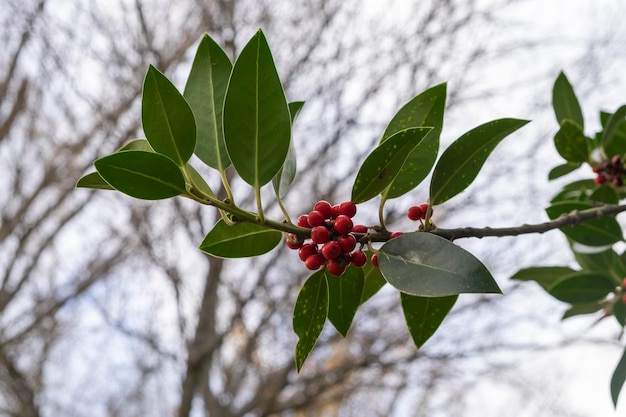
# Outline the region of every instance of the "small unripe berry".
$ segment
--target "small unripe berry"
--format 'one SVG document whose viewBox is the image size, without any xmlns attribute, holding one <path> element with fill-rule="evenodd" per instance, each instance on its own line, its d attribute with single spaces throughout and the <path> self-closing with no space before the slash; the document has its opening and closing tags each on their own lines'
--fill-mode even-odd
<svg viewBox="0 0 626 417">
<path fill-rule="evenodd" d="M 330 233 L 328 229 L 324 226 L 315 226 L 311 231 L 311 238 L 313 242 L 318 244 L 322 244 L 330 240 Z"/>
<path fill-rule="evenodd" d="M 315 254 L 308 257 L 305 262 L 305 266 L 310 270 L 316 270 L 320 268 L 325 262 L 324 258 L 319 254 Z"/>
<path fill-rule="evenodd" d="M 307 258 L 318 253 L 316 244 L 308 243 L 302 246 L 299 250 L 299 257 L 302 261 L 306 261 Z"/>
<path fill-rule="evenodd" d="M 354 203 L 350 201 L 342 202 L 339 206 L 338 211 L 340 215 L 345 215 L 351 218 L 355 216 L 357 211 L 357 207 Z"/>
<path fill-rule="evenodd" d="M 360 233 L 364 234 L 367 233 L 368 229 L 367 226 L 359 224 L 355 225 L 354 224 L 352 231 L 354 233 Z"/>
<path fill-rule="evenodd" d="M 343 259 L 332 259 L 334 260 L 329 260 L 327 264 L 327 269 L 329 273 L 335 276 L 340 276 L 345 270 L 347 266 L 347 265 Z"/>
<path fill-rule="evenodd" d="M 341 235 L 349 233 L 353 228 L 353 223 L 349 216 L 343 215 L 338 215 L 334 222 L 334 229 L 337 233 Z"/>
<path fill-rule="evenodd" d="M 315 211 L 319 211 L 326 219 L 330 218 L 332 214 L 331 211 L 331 204 L 324 200 L 322 200 L 315 203 L 314 208 Z"/>
<path fill-rule="evenodd" d="M 285 241 L 287 247 L 291 249 L 298 249 L 302 247 L 304 243 L 304 241 L 303 240 L 299 240 L 297 236 L 293 234 L 289 234 Z"/>
<path fill-rule="evenodd" d="M 415 221 L 417 221 L 425 218 L 425 214 L 421 208 L 422 207 L 416 206 L 411 206 L 407 211 L 407 216 L 410 220 Z"/>
<path fill-rule="evenodd" d="M 377 268 L 379 267 L 378 260 L 378 254 L 373 254 L 371 257 L 371 262 L 374 267 Z"/>
<path fill-rule="evenodd" d="M 324 224 L 325 224 L 325 218 L 324 216 L 321 212 L 314 210 L 309 213 L 308 218 L 308 224 L 312 227 L 320 226 Z"/>
<path fill-rule="evenodd" d="M 351 261 L 354 265 L 358 267 L 362 267 L 367 262 L 367 258 L 366 254 L 362 251 L 357 251 L 351 254 Z"/>
<path fill-rule="evenodd" d="M 356 238 L 351 234 L 344 234 L 346 235 L 341 235 L 337 240 L 338 243 L 341 247 L 344 252 L 350 252 L 355 249 L 357 242 Z"/>
<path fill-rule="evenodd" d="M 390 235 L 390 239 L 393 239 L 400 236 L 404 234 L 404 233 L 400 231 L 395 231 L 397 232 L 392 232 Z"/>
<path fill-rule="evenodd" d="M 299 216 L 297 222 L 297 226 L 306 228 L 310 228 L 310 226 L 308 222 L 308 215 L 304 214 Z"/>
<path fill-rule="evenodd" d="M 335 241 L 330 241 L 323 244 L 322 251 L 321 250 L 323 257 L 329 260 L 337 258 L 338 256 L 342 254 L 342 250 L 340 244 Z"/>
</svg>

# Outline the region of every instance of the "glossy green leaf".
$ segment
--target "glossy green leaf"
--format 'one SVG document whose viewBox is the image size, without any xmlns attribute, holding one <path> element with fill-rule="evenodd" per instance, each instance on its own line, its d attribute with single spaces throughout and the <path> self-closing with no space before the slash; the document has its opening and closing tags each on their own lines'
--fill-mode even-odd
<svg viewBox="0 0 626 417">
<path fill-rule="evenodd" d="M 568 184 L 563 187 L 561 191 L 551 200 L 551 203 L 555 203 L 561 201 L 587 201 L 597 186 L 592 180 L 581 180 Z"/>
<path fill-rule="evenodd" d="M 543 288 L 547 290 L 564 276 L 577 272 L 572 269 L 567 267 L 555 266 L 545 266 L 543 267 L 533 267 L 522 269 L 513 275 L 511 279 L 523 281 L 535 281 Z"/>
<path fill-rule="evenodd" d="M 184 166 L 193 153 L 196 141 L 196 127 L 193 113 L 184 97 L 166 77 L 154 67 L 150 66 L 144 81 L 142 100 L 142 125 L 148 141 L 155 151 L 170 158 L 179 166 Z"/>
<path fill-rule="evenodd" d="M 435 167 L 431 181 L 430 192 L 430 202 L 434 205 L 443 203 L 466 189 L 476 177 L 489 155 L 504 138 L 529 122 L 528 121 L 515 119 L 500 119 L 482 125 L 467 132 L 450 145 L 443 153 Z"/>
<path fill-rule="evenodd" d="M 609 217 L 603 217 L 586 221 L 574 226 L 567 226 L 560 228 L 563 233 L 575 241 L 588 246 L 603 246 L 614 243 L 622 239 L 622 233 L 621 228 L 616 219 Z M 572 201 L 561 201 L 555 203 L 546 209 L 548 216 L 553 220 L 559 217 L 560 215 L 592 208 L 593 206 L 587 203 Z"/>
<path fill-rule="evenodd" d="M 407 326 L 415 345 L 418 349 L 433 335 L 456 302 L 458 295 L 443 297 L 420 297 L 401 293 L 401 302 Z"/>
<path fill-rule="evenodd" d="M 270 251 L 278 245 L 282 239 L 282 234 L 279 232 L 260 225 L 248 222 L 243 222 L 232 225 L 226 224 L 223 219 L 220 219 L 209 233 L 205 237 L 199 248 L 204 252 L 217 257 L 228 258 L 239 258 L 256 256 L 261 255 Z"/>
<path fill-rule="evenodd" d="M 352 323 L 357 310 L 359 306 L 364 286 L 364 274 L 362 269 L 351 265 L 346 270 L 341 276 L 336 276 L 326 273 L 329 297 L 328 318 L 331 323 L 342 336 L 346 337 Z"/>
<path fill-rule="evenodd" d="M 578 303 L 587 303 L 599 301 L 603 299 L 616 288 L 610 277 L 600 273 L 594 272 L 580 271 L 564 276 L 549 289 L 549 293 L 558 300 L 573 304 Z"/>
<path fill-rule="evenodd" d="M 233 165 L 243 180 L 257 189 L 272 180 L 282 167 L 289 148 L 291 129 L 290 113 L 282 86 L 267 42 L 262 32 L 258 32 L 243 49 L 234 66 L 224 104 L 224 131 L 227 150 Z"/>
<path fill-rule="evenodd" d="M 614 316 L 618 322 L 622 327 L 626 325 L 626 304 L 624 304 L 623 300 L 620 296 L 615 302 L 613 305 L 613 312 Z"/>
<path fill-rule="evenodd" d="M 114 190 L 114 188 L 109 185 L 100 175 L 98 172 L 93 172 L 86 175 L 79 179 L 76 185 L 77 188 L 85 188 L 107 190 Z"/>
<path fill-rule="evenodd" d="M 295 305 L 293 317 L 293 328 L 298 338 L 295 354 L 296 365 L 299 372 L 304 362 L 312 350 L 324 326 L 328 311 L 328 290 L 326 278 L 323 270 L 320 270 L 308 278 L 301 289 Z"/>
<path fill-rule="evenodd" d="M 617 407 L 617 404 L 620 392 L 626 380 L 626 350 L 617 365 L 612 376 L 610 386 L 611 395 L 614 406 Z"/>
<path fill-rule="evenodd" d="M 409 154 L 413 151 L 433 128 L 410 128 L 396 133 L 382 143 L 370 153 L 361 166 L 357 174 L 352 190 L 352 195 L 351 200 L 356 204 L 367 201 L 382 192 L 393 180 L 399 172 L 406 160 Z"/>
<path fill-rule="evenodd" d="M 559 125 L 566 119 L 572 120 L 580 126 L 584 131 L 584 119 L 580 105 L 573 89 L 567 78 L 563 72 L 561 72 L 555 81 L 553 88 L 552 102 L 556 118 Z"/>
<path fill-rule="evenodd" d="M 198 47 L 184 91 L 184 95 L 195 116 L 197 137 L 194 153 L 207 165 L 222 172 L 229 166 L 230 162 L 224 140 L 222 119 L 224 99 L 232 69 L 232 64 L 226 53 L 209 35 L 205 34 Z"/>
<path fill-rule="evenodd" d="M 603 130 L 601 140 L 604 148 L 609 158 L 615 155 L 623 156 L 626 152 L 626 105 L 619 108 L 616 112 L 609 117 Z"/>
<path fill-rule="evenodd" d="M 187 167 L 189 174 L 190 178 L 194 187 L 195 187 L 203 193 L 212 197 L 216 197 L 213 191 L 202 176 L 200 175 L 194 167 L 187 163 Z"/>
<path fill-rule="evenodd" d="M 499 287 L 486 267 L 476 258 L 471 254 L 448 240 L 433 234 L 421 232 L 415 233 L 406 233 L 385 243 L 380 249 L 378 260 L 381 271 L 386 281 L 402 292 L 423 297 L 442 297 L 464 293 L 501 293 Z"/>
<path fill-rule="evenodd" d="M 560 128 L 555 135 L 554 140 L 555 147 L 560 155 L 570 163 L 582 163 L 588 161 L 589 152 L 587 140 L 581 127 L 576 123 L 566 118 L 561 124 Z"/>
<path fill-rule="evenodd" d="M 583 269 L 592 271 L 601 272 L 606 275 L 626 277 L 626 268 L 619 256 L 612 248 L 598 253 L 581 253 L 575 250 L 572 250 L 576 260 Z M 617 281 L 616 281 L 616 285 L 622 283 Z"/>
<path fill-rule="evenodd" d="M 361 297 L 360 304 L 364 303 L 377 293 L 387 282 L 382 275 L 379 268 L 374 267 L 369 261 L 362 267 L 364 274 L 364 285 L 363 292 Z M 366 252 L 368 259 L 371 257 L 371 253 Z"/>
<path fill-rule="evenodd" d="M 282 167 L 272 180 L 273 187 L 277 195 L 281 198 L 285 196 L 288 190 L 295 179 L 297 168 L 296 154 L 293 141 L 290 141 L 288 152 Z M 303 106 L 305 102 L 301 101 L 299 102 L 293 102 L 289 103 L 289 107 L 292 124 Z"/>
<path fill-rule="evenodd" d="M 615 188 L 609 185 L 604 185 L 599 187 L 589 196 L 589 200 L 599 203 L 610 204 L 619 204 L 619 196 Z"/>
<path fill-rule="evenodd" d="M 121 152 L 134 150 L 150 152 L 154 152 L 154 150 L 146 139 L 134 139 L 126 144 L 115 152 Z"/>
<path fill-rule="evenodd" d="M 581 165 L 580 163 L 568 163 L 570 162 L 557 166 L 550 171 L 548 175 L 548 180 L 553 180 L 559 178 L 568 174 L 578 169 Z"/>
<path fill-rule="evenodd" d="M 562 317 L 562 320 L 573 317 L 577 316 L 582 315 L 592 314 L 597 312 L 604 308 L 604 304 L 597 302 L 588 303 L 576 304 L 572 305 L 568 310 L 566 310 Z"/>
<path fill-rule="evenodd" d="M 96 160 L 94 164 L 98 172 L 106 182 L 119 191 L 136 198 L 150 200 L 164 199 L 186 193 L 186 186 L 184 178 L 178 166 L 170 159 L 160 154 L 143 151 L 126 151 L 115 153 Z"/>
<path fill-rule="evenodd" d="M 416 96 L 401 108 L 392 119 L 385 131 L 381 140 L 383 142 L 398 132 L 408 128 L 419 127 L 429 127 L 433 128 L 408 156 L 399 172 L 388 187 L 383 191 L 383 199 L 389 199 L 396 198 L 410 191 L 420 184 L 433 167 L 438 153 L 440 136 L 442 129 L 446 98 L 446 84 L 444 83 L 427 90 Z"/>
</svg>

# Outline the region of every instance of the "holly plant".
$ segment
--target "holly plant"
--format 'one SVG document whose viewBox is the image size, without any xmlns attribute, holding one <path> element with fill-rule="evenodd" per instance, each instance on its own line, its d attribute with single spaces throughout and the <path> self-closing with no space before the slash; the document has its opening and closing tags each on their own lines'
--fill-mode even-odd
<svg viewBox="0 0 626 417">
<path fill-rule="evenodd" d="M 242 50 L 234 65 L 220 46 L 206 34 L 201 40 L 182 94 L 157 68 L 150 66 L 145 76 L 142 98 L 142 123 L 146 139 L 137 139 L 94 162 L 96 170 L 79 179 L 77 187 L 116 190 L 138 199 L 155 200 L 181 196 L 217 209 L 220 218 L 198 247 L 211 256 L 230 258 L 250 257 L 265 254 L 284 242 L 312 273 L 303 284 L 294 307 L 293 328 L 298 338 L 294 358 L 299 372 L 328 320 L 341 335 L 347 336 L 357 309 L 388 283 L 397 290 L 411 338 L 418 349 L 433 335 L 462 293 L 502 293 L 491 273 L 476 257 L 452 242 L 459 238 L 539 233 L 558 228 L 567 236 L 580 268 L 561 266 L 529 268 L 518 272 L 513 279 L 536 281 L 556 299 L 572 304 L 565 317 L 602 311 L 623 326 L 626 320 L 626 298 L 623 294 L 626 274 L 626 255 L 615 252 L 611 246 L 624 238 L 614 215 L 626 209 L 618 203 L 626 195 L 623 187 L 624 157 L 626 150 L 626 106 L 612 114 L 601 113 L 603 130 L 592 137 L 585 136 L 583 116 L 573 89 L 562 73 L 554 85 L 554 107 L 560 127 L 555 137 L 555 146 L 566 162 L 551 171 L 550 180 L 589 164 L 597 177 L 567 184 L 546 209 L 550 222 L 501 229 L 487 228 L 439 229 L 432 220 L 436 207 L 455 197 L 473 182 L 489 155 L 502 140 L 529 122 L 511 118 L 494 120 L 469 130 L 438 155 L 446 100 L 446 84 L 437 85 L 415 96 L 395 114 L 356 174 L 350 198 L 335 204 L 320 200 L 293 221 L 282 201 L 296 177 L 296 150 L 291 139 L 292 126 L 304 103 L 286 99 L 267 40 L 260 29 Z M 416 223 L 413 232 L 390 232 L 385 225 L 384 208 L 387 201 L 403 196 L 422 184 L 431 171 L 428 201 L 408 208 L 407 217 Z M 255 192 L 255 208 L 238 206 L 231 190 L 229 175 L 237 175 Z M 220 199 L 190 162 L 192 155 L 219 174 L 225 198 Z M 354 224 L 357 205 L 377 197 L 379 225 Z M 270 183 L 283 216 L 279 220 L 266 217 L 260 190 Z M 614 402 L 626 378 L 626 354 L 615 372 L 611 386 Z"/>
</svg>

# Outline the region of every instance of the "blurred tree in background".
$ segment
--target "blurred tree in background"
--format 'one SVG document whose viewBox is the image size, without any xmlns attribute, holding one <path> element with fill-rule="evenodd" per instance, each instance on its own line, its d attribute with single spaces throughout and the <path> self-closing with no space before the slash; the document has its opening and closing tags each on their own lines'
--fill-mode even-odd
<svg viewBox="0 0 626 417">
<path fill-rule="evenodd" d="M 480 378 L 491 378 L 523 409 L 534 415 L 572 415 L 552 401 L 546 408 L 549 381 L 530 381 L 536 387 L 523 390 L 525 375 L 510 379 L 503 371 L 516 365 L 509 354 L 562 345 L 564 338 L 541 342 L 541 309 L 555 309 L 516 295 L 528 290 L 508 284 L 509 301 L 496 297 L 469 297 L 454 310 L 443 330 L 424 348 L 416 352 L 406 332 L 396 300 L 384 291 L 358 314 L 362 316 L 346 340 L 325 331 L 301 375 L 296 375 L 292 354 L 295 341 L 290 324 L 296 294 L 306 275 L 300 263 L 277 252 L 243 263 L 208 257 L 195 248 L 216 220 L 214 210 L 203 210 L 181 199 L 150 204 L 116 195 L 73 189 L 77 179 L 90 169 L 93 160 L 142 135 L 139 112 L 142 78 L 149 63 L 178 81 L 186 78 L 198 40 L 207 31 L 233 56 L 260 26 L 267 33 L 289 99 L 307 101 L 295 129 L 301 175 L 295 180 L 311 193 L 288 197 L 291 212 L 306 212 L 316 200 L 345 201 L 358 164 L 396 107 L 427 87 L 449 80 L 449 126 L 483 122 L 504 102 L 507 114 L 529 110 L 511 103 L 545 93 L 555 70 L 570 62 L 596 82 L 615 82 L 609 68 L 593 66 L 604 59 L 594 42 L 611 47 L 601 31 L 579 41 L 591 51 L 584 56 L 570 49 L 567 62 L 539 62 L 558 42 L 552 37 L 528 33 L 513 12 L 524 2 L 492 1 L 397 1 L 381 6 L 350 0 L 285 1 L 211 0 L 118 0 L 114 1 L 8 0 L 0 4 L 0 192 L 0 412 L 3 416 L 291 416 L 336 415 L 347 416 L 418 415 L 466 415 L 468 386 Z M 511 190 L 510 183 L 541 193 L 534 181 L 543 158 L 550 158 L 540 127 L 527 141 L 502 151 L 528 162 L 511 167 L 510 159 L 500 158 L 473 188 L 504 186 L 503 200 Z M 458 225 L 511 221 L 491 209 L 501 204 L 479 193 L 459 206 L 447 206 L 436 215 Z M 473 243 L 486 263 L 498 258 L 497 271 L 505 274 L 544 257 L 533 241 L 521 240 L 510 253 L 501 254 L 488 241 Z M 412 202 L 401 199 L 388 206 L 400 229 L 401 215 Z M 532 210 L 532 197 L 515 195 L 515 207 Z M 235 182 L 234 191 L 240 203 L 254 198 Z M 535 329 L 533 337 L 520 336 L 518 329 Z M 521 299 L 529 309 L 512 306 Z"/>
</svg>

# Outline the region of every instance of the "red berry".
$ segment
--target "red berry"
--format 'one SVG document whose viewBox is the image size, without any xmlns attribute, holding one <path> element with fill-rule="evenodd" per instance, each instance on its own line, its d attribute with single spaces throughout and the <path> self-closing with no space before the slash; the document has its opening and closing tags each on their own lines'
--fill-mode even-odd
<svg viewBox="0 0 626 417">
<path fill-rule="evenodd" d="M 334 260 L 329 260 L 327 265 L 327 269 L 330 274 L 336 276 L 340 276 L 345 270 L 347 266 L 345 262 L 342 260 L 338 260 L 332 259 Z"/>
<path fill-rule="evenodd" d="M 362 267 L 367 262 L 367 258 L 366 254 L 362 251 L 357 251 L 351 254 L 351 261 L 354 265 L 358 267 Z"/>
<path fill-rule="evenodd" d="M 607 181 L 607 177 L 605 175 L 601 174 L 600 174 L 595 178 L 594 179 L 594 183 L 598 185 L 602 185 L 603 184 Z"/>
<path fill-rule="evenodd" d="M 314 210 L 309 213 L 308 218 L 308 223 L 310 227 L 314 227 L 319 226 L 325 224 L 325 217 L 321 212 Z"/>
<path fill-rule="evenodd" d="M 378 254 L 373 254 L 371 257 L 371 261 L 373 266 L 376 268 L 380 267 L 379 266 L 378 261 Z"/>
<path fill-rule="evenodd" d="M 310 226 L 308 222 L 308 215 L 304 214 L 299 216 L 297 222 L 297 226 L 306 228 L 310 228 Z"/>
<path fill-rule="evenodd" d="M 360 233 L 364 234 L 367 233 L 368 229 L 367 226 L 359 224 L 355 225 L 354 224 L 352 231 L 354 233 Z"/>
<path fill-rule="evenodd" d="M 343 215 L 338 215 L 334 222 L 334 229 L 338 234 L 343 235 L 349 233 L 353 228 L 353 223 L 349 216 Z"/>
<path fill-rule="evenodd" d="M 318 244 L 322 244 L 330 240 L 330 233 L 326 226 L 315 226 L 311 231 L 311 238 L 313 242 Z"/>
<path fill-rule="evenodd" d="M 302 261 L 306 261 L 307 258 L 318 253 L 317 247 L 316 245 L 311 243 L 309 243 L 302 245 L 302 246 L 299 250 L 299 257 Z"/>
<path fill-rule="evenodd" d="M 400 231 L 395 231 L 397 232 L 392 232 L 390 235 L 390 239 L 393 239 L 400 236 L 404 234 L 404 233 Z"/>
<path fill-rule="evenodd" d="M 621 164 L 621 159 L 619 155 L 616 155 L 612 157 L 611 161 L 612 165 L 617 166 Z"/>
<path fill-rule="evenodd" d="M 331 217 L 331 204 L 324 200 L 322 200 L 315 203 L 314 208 L 315 211 L 318 211 L 327 219 Z"/>
<path fill-rule="evenodd" d="M 293 234 L 289 234 L 285 242 L 286 242 L 286 246 L 291 249 L 298 249 L 302 247 L 304 243 L 304 241 L 303 240 L 299 240 L 297 236 Z"/>
<path fill-rule="evenodd" d="M 339 205 L 338 211 L 340 215 L 345 215 L 351 218 L 355 216 L 357 209 L 356 205 L 352 202 L 351 201 L 347 201 L 342 203 Z"/>
<path fill-rule="evenodd" d="M 414 221 L 418 221 L 419 220 L 424 219 L 425 215 L 421 207 L 417 206 L 411 206 L 407 211 L 407 216 L 410 220 Z"/>
<path fill-rule="evenodd" d="M 625 288 L 626 288 L 626 277 L 624 277 L 623 280 L 622 287 Z"/>
<path fill-rule="evenodd" d="M 344 234 L 346 235 L 341 235 L 337 240 L 338 243 L 341 247 L 344 252 L 350 252 L 355 249 L 357 242 L 356 238 L 351 234 Z"/>
<path fill-rule="evenodd" d="M 305 266 L 310 270 L 316 270 L 320 268 L 325 262 L 324 258 L 319 254 L 315 254 L 308 257 L 305 262 Z"/>
<path fill-rule="evenodd" d="M 430 208 L 431 212 L 430 211 L 431 218 L 433 213 L 433 212 L 431 207 L 429 205 L 428 203 L 423 203 L 418 205 L 418 207 L 422 210 L 424 218 L 428 212 L 429 208 Z"/>
<path fill-rule="evenodd" d="M 626 304 L 626 294 L 625 294 L 623 295 L 622 296 L 622 303 Z"/>
<path fill-rule="evenodd" d="M 342 254 L 342 250 L 340 244 L 335 241 L 331 241 L 324 243 L 324 244 L 321 251 L 323 256 L 327 259 L 329 260 L 337 258 L 338 256 Z"/>
<path fill-rule="evenodd" d="M 342 213 L 339 212 L 340 206 L 341 205 L 335 205 L 331 207 L 331 218 L 334 219 Z"/>
<path fill-rule="evenodd" d="M 615 176 L 612 181 L 612 185 L 615 187 L 619 187 L 623 186 L 623 178 L 620 176 Z"/>
</svg>

